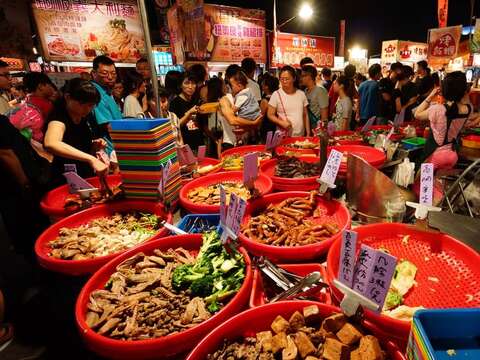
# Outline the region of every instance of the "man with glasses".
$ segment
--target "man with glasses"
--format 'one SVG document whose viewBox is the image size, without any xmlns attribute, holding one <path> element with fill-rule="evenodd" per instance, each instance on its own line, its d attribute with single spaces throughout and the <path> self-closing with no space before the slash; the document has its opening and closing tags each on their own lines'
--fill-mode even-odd
<svg viewBox="0 0 480 360">
<path fill-rule="evenodd" d="M 9 64 L 1 60 L 0 59 L 0 114 L 4 114 L 8 112 L 10 108 L 8 101 L 9 101 L 7 94 L 11 87 L 11 76 L 8 68 Z"/>
<path fill-rule="evenodd" d="M 100 101 L 94 110 L 95 117 L 98 124 L 107 131 L 108 129 L 108 124 L 113 120 L 122 119 L 122 114 L 117 104 L 111 95 L 112 90 L 115 84 L 117 76 L 116 68 L 114 62 L 107 56 L 102 55 L 96 57 L 93 61 L 93 69 L 92 74 L 93 78 L 92 82 L 99 92 L 101 97 Z"/>
</svg>

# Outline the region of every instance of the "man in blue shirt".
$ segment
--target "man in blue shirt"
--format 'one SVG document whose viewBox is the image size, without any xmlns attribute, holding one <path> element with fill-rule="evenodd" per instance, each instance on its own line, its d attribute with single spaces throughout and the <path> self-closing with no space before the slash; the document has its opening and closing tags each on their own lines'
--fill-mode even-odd
<svg viewBox="0 0 480 360">
<path fill-rule="evenodd" d="M 96 57 L 93 61 L 93 70 L 92 72 L 93 82 L 92 82 L 99 92 L 101 97 L 99 104 L 95 107 L 94 112 L 98 125 L 106 130 L 108 129 L 108 124 L 113 120 L 122 119 L 122 114 L 117 104 L 111 95 L 111 92 L 115 84 L 117 76 L 116 68 L 114 62 L 107 56 L 102 55 Z"/>
<path fill-rule="evenodd" d="M 359 104 L 359 118 L 362 125 L 366 123 L 371 117 L 378 115 L 380 95 L 378 81 L 381 77 L 381 66 L 378 64 L 374 64 L 370 66 L 368 71 L 370 79 L 362 83 L 359 88 L 358 91 L 360 99 Z"/>
</svg>

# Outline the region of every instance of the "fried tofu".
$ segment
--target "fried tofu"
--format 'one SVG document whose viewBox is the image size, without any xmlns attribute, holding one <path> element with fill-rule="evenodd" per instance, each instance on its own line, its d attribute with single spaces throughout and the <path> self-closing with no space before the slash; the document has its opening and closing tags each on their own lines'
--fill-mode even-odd
<svg viewBox="0 0 480 360">
<path fill-rule="evenodd" d="M 279 315 L 280 316 L 277 316 L 271 325 L 271 329 L 277 334 L 287 331 L 289 327 L 289 323 L 286 319 Z"/>
<path fill-rule="evenodd" d="M 320 317 L 319 309 L 316 305 L 312 305 L 303 308 L 303 314 L 305 321 L 307 324 L 311 324 L 319 321 Z"/>
<path fill-rule="evenodd" d="M 272 353 L 274 354 L 282 350 L 287 347 L 287 336 L 285 332 L 281 332 L 272 337 Z"/>
<path fill-rule="evenodd" d="M 335 334 L 338 338 L 343 344 L 348 345 L 350 346 L 355 344 L 362 338 L 363 334 L 353 325 L 349 323 L 347 323 Z"/>
<path fill-rule="evenodd" d="M 297 358 L 298 350 L 291 336 L 287 336 L 287 346 L 286 348 L 282 350 L 282 360 L 294 360 Z"/>
<path fill-rule="evenodd" d="M 305 326 L 305 320 L 303 316 L 300 312 L 296 311 L 292 314 L 292 315 L 289 320 L 289 326 L 293 333 L 294 332 L 298 331 L 301 328 Z"/>
<path fill-rule="evenodd" d="M 350 360 L 362 360 L 362 358 L 360 354 L 360 352 L 358 349 L 353 351 L 350 354 Z"/>
<path fill-rule="evenodd" d="M 384 355 L 382 351 L 378 339 L 374 336 L 368 335 L 360 338 L 360 344 L 358 350 L 359 351 L 361 360 L 384 360 Z"/>
<path fill-rule="evenodd" d="M 349 360 L 349 348 L 338 340 L 327 338 L 325 341 L 323 348 L 323 353 L 322 355 L 325 360 Z"/>
<path fill-rule="evenodd" d="M 347 322 L 347 319 L 344 314 L 338 313 L 325 318 L 322 324 L 322 329 L 326 329 L 326 332 L 331 332 L 335 333 L 339 331 Z"/>
<path fill-rule="evenodd" d="M 316 349 L 316 348 L 305 333 L 301 332 L 299 332 L 295 334 L 294 341 L 297 347 L 301 357 L 304 358 L 309 355 L 315 353 Z"/>
<path fill-rule="evenodd" d="M 319 358 L 312 356 L 308 356 L 304 359 L 307 360 L 319 360 Z"/>
<path fill-rule="evenodd" d="M 273 337 L 271 331 L 264 331 L 256 334 L 256 338 L 258 343 L 262 346 L 263 351 L 268 352 L 272 350 L 272 339 Z"/>
</svg>

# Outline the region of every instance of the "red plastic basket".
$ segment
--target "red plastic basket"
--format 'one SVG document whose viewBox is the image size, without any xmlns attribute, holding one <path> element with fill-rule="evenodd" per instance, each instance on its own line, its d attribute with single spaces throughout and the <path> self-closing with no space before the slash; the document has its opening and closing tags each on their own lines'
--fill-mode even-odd
<svg viewBox="0 0 480 360">
<path fill-rule="evenodd" d="M 261 173 L 269 177 L 272 181 L 274 190 L 288 190 L 292 189 L 298 191 L 308 191 L 317 189 L 319 186 L 317 179 L 320 174 L 316 176 L 303 178 L 287 178 L 275 176 L 275 168 L 277 164 L 277 159 L 272 159 L 262 164 L 260 168 Z M 304 162 L 311 163 L 319 162 L 319 158 L 315 157 L 310 157 L 300 157 L 299 159 Z"/>
<path fill-rule="evenodd" d="M 344 131 L 336 131 L 333 133 L 333 137 L 335 141 L 336 144 L 341 145 L 361 145 L 365 144 L 361 136 L 356 132 L 348 130 Z M 357 140 L 349 140 L 335 139 L 336 137 L 347 136 L 355 135 L 356 133 L 359 137 L 360 138 Z"/>
<path fill-rule="evenodd" d="M 136 200 L 121 200 L 113 203 L 100 205 L 96 207 L 84 210 L 61 220 L 51 226 L 42 233 L 35 243 L 35 251 L 39 264 L 48 270 L 74 276 L 81 275 L 90 274 L 96 271 L 102 266 L 120 254 L 118 253 L 85 260 L 64 260 L 54 258 L 48 255 L 51 250 L 49 242 L 56 239 L 61 228 L 72 228 L 80 226 L 92 220 L 106 216 L 112 216 L 115 212 L 142 211 L 153 213 L 164 218 L 167 222 L 171 223 L 172 217 L 171 213 L 166 214 L 162 204 L 156 202 Z M 166 228 L 161 228 L 150 240 L 166 236 L 170 233 Z"/>
<path fill-rule="evenodd" d="M 191 213 L 201 214 L 210 213 L 219 213 L 220 209 L 220 205 L 214 205 L 198 204 L 194 203 L 188 199 L 188 193 L 193 189 L 221 183 L 232 182 L 243 183 L 243 171 L 230 171 L 228 172 L 223 172 L 207 175 L 194 180 L 183 186 L 180 192 L 180 202 L 183 208 L 184 208 Z M 271 192 L 273 185 L 271 179 L 261 173 L 255 182 L 255 186 L 259 191 L 262 196 Z"/>
<path fill-rule="evenodd" d="M 64 208 L 66 197 L 70 195 L 68 185 L 63 185 L 48 192 L 43 198 L 40 203 L 42 211 L 54 221 L 57 221 L 63 218 L 76 212 L 77 211 L 68 210 Z M 110 187 L 116 187 L 122 183 L 122 179 L 121 175 L 111 175 L 107 177 L 107 182 Z M 95 187 L 100 188 L 100 181 L 98 177 L 94 177 L 86 179 L 91 185 Z M 99 205 L 93 205 L 94 207 Z"/>
<path fill-rule="evenodd" d="M 344 205 L 337 201 L 333 200 L 327 200 L 318 196 L 318 207 L 322 209 L 325 215 L 321 217 L 315 218 L 319 221 L 334 220 L 338 224 L 340 232 L 329 239 L 315 244 L 295 247 L 289 246 L 276 246 L 263 244 L 250 239 L 241 233 L 239 236 L 240 243 L 251 253 L 258 256 L 265 256 L 276 263 L 283 262 L 287 263 L 296 262 L 304 262 L 315 259 L 327 252 L 329 248 L 336 238 L 340 238 L 343 230 L 350 228 L 351 217 L 348 210 Z M 309 197 L 309 192 L 286 192 L 270 194 L 255 200 L 248 206 L 242 224 L 246 224 L 252 216 L 264 209 L 271 204 L 277 204 L 288 198 L 295 197 Z"/>
<path fill-rule="evenodd" d="M 140 252 L 148 255 L 152 254 L 154 249 L 166 250 L 181 247 L 190 251 L 198 251 L 202 243 L 201 235 L 183 235 L 179 236 L 171 236 L 146 243 L 119 256 L 104 266 L 91 277 L 80 292 L 75 309 L 76 320 L 80 333 L 88 348 L 103 357 L 115 359 L 165 359 L 189 351 L 208 333 L 217 326 L 221 324 L 246 307 L 248 303 L 252 279 L 251 263 L 248 255 L 244 249 L 239 249 L 244 257 L 246 265 L 246 274 L 244 282 L 237 294 L 216 314 L 204 322 L 182 332 L 158 338 L 145 340 L 118 340 L 97 334 L 87 326 L 85 319 L 87 306 L 91 292 L 97 289 L 102 289 L 118 264 Z"/>
<path fill-rule="evenodd" d="M 317 304 L 321 317 L 327 317 L 336 312 L 341 312 L 338 308 L 333 306 L 311 301 L 288 301 L 286 302 L 278 302 L 250 309 L 235 316 L 224 323 L 207 335 L 193 350 L 189 355 L 186 360 L 203 360 L 220 348 L 225 340 L 234 340 L 244 337 L 255 336 L 255 333 L 271 329 L 271 324 L 279 314 L 288 320 L 295 311 L 301 311 L 304 307 Z M 388 334 L 383 333 L 370 322 L 366 321 L 362 325 L 378 338 L 382 345 L 389 355 L 391 360 L 405 360 L 404 356 L 393 342 L 389 341 Z"/>
<path fill-rule="evenodd" d="M 405 297 L 405 305 L 412 306 L 422 306 L 429 308 L 480 307 L 480 255 L 472 249 L 450 236 L 436 232 L 428 232 L 422 231 L 409 224 L 375 224 L 358 227 L 354 230 L 358 233 L 358 240 L 357 245 L 366 244 L 375 248 L 384 248 L 399 259 L 407 259 L 416 265 L 418 269 L 415 280 L 417 283 Z M 366 310 L 367 318 L 373 321 L 381 328 L 402 342 L 407 340 L 410 329 L 410 323 L 398 320 Z M 338 272 L 338 266 L 341 244 L 340 238 L 331 246 L 327 260 L 327 271 L 330 284 Z M 333 296 L 339 301 L 344 296 L 331 284 Z M 402 242 L 403 236 L 410 235 L 408 243 Z M 428 279 L 438 279 L 438 283 Z M 474 298 L 469 301 L 470 293 Z"/>
<path fill-rule="evenodd" d="M 317 137 L 289 137 L 285 139 L 284 139 L 281 144 L 277 150 L 277 154 L 279 149 L 281 151 L 279 152 L 286 151 L 293 151 L 299 154 L 311 154 L 317 156 L 318 156 L 319 151 L 318 147 L 317 149 L 301 149 L 293 147 L 292 144 L 293 144 L 298 141 L 305 141 L 307 140 L 314 143 L 319 144 L 319 138 Z"/>
<path fill-rule="evenodd" d="M 265 295 L 263 277 L 261 272 L 257 267 L 253 273 L 253 280 L 252 291 L 250 297 L 250 308 L 261 306 L 266 304 L 268 300 Z M 327 280 L 326 268 L 319 264 L 284 264 L 278 266 L 294 274 L 301 276 L 305 276 L 313 272 L 317 271 L 321 273 L 323 281 Z M 319 292 L 313 295 L 319 302 L 331 305 L 332 301 L 331 295 L 329 289 L 326 289 L 326 292 Z"/>
<path fill-rule="evenodd" d="M 357 156 L 361 158 L 367 162 L 374 167 L 379 168 L 384 164 L 386 160 L 386 156 L 384 152 L 380 150 L 376 149 L 372 147 L 359 145 L 342 145 L 338 146 L 333 146 L 328 148 L 328 155 L 332 148 L 343 153 L 349 153 Z M 347 171 L 347 162 L 342 162 L 339 170 L 339 174 L 345 175 Z"/>
</svg>

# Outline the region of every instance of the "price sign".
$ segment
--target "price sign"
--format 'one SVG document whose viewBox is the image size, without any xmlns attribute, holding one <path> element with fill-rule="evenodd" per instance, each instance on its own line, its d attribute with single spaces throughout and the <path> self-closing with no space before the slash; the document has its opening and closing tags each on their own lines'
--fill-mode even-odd
<svg viewBox="0 0 480 360">
<path fill-rule="evenodd" d="M 196 162 L 196 159 L 189 145 L 187 144 L 177 148 L 177 152 L 179 160 L 182 166 L 183 165 L 190 165 Z"/>
<path fill-rule="evenodd" d="M 353 276 L 353 280 L 352 289 L 362 295 L 366 296 L 369 280 L 373 271 L 374 266 L 376 258 L 376 250 L 366 245 L 362 244 L 358 258 L 355 268 Z"/>
<path fill-rule="evenodd" d="M 235 208 L 234 215 L 233 213 L 231 219 L 230 228 L 231 230 L 234 235 L 238 235 L 239 229 L 240 231 L 240 226 L 246 209 L 247 203 L 246 201 L 239 197 L 234 194 L 232 194 L 232 198 L 233 197 L 236 204 L 235 203 Z"/>
<path fill-rule="evenodd" d="M 204 160 L 206 151 L 206 146 L 204 145 L 200 146 L 199 146 L 197 154 L 197 158 L 198 162 L 202 162 Z"/>
<path fill-rule="evenodd" d="M 113 163 L 118 164 L 118 161 L 117 156 L 115 150 L 113 150 L 110 154 L 110 162 Z"/>
<path fill-rule="evenodd" d="M 265 147 L 267 151 L 271 150 L 273 147 L 272 148 L 273 133 L 274 132 L 270 131 L 266 133 L 268 134 L 267 135 L 266 140 Z"/>
<path fill-rule="evenodd" d="M 366 293 L 365 296 L 379 305 L 379 312 L 381 311 L 394 273 L 397 261 L 397 258 L 381 251 L 376 251 L 376 255 L 373 264 L 373 268 L 369 279 Z"/>
<path fill-rule="evenodd" d="M 376 119 L 376 117 L 374 116 L 369 119 L 368 120 L 366 124 L 362 127 L 361 132 L 365 132 L 368 131 L 373 124 Z"/>
<path fill-rule="evenodd" d="M 221 184 L 220 187 L 220 224 L 225 227 L 226 223 L 227 208 L 226 205 L 226 193 L 224 188 Z"/>
<path fill-rule="evenodd" d="M 108 167 L 110 164 L 110 158 L 107 153 L 103 150 L 99 150 L 101 151 L 96 152 L 97 158 L 101 161 Z"/>
<path fill-rule="evenodd" d="M 159 182 L 158 189 L 159 192 L 162 197 L 165 196 L 165 189 L 169 179 L 170 170 L 172 165 L 171 161 L 169 160 L 163 167 L 162 165 L 161 177 Z"/>
<path fill-rule="evenodd" d="M 254 153 L 250 153 L 245 155 L 244 157 L 243 180 L 244 184 L 250 189 L 254 187 L 254 181 L 257 179 L 258 175 L 258 154 L 259 153 L 255 152 Z"/>
<path fill-rule="evenodd" d="M 65 173 L 70 172 L 77 173 L 77 171 L 76 164 L 64 164 L 64 171 Z"/>
<path fill-rule="evenodd" d="M 395 115 L 394 122 L 394 126 L 397 127 L 401 126 L 403 124 L 405 116 L 405 110 L 407 109 L 402 109 L 400 113 Z"/>
<path fill-rule="evenodd" d="M 393 126 L 388 133 L 386 139 L 389 140 L 393 134 L 395 129 Z"/>
<path fill-rule="evenodd" d="M 72 172 L 66 172 L 62 175 L 64 175 L 67 181 L 69 187 L 70 193 L 74 193 L 78 191 L 79 190 L 96 188 L 93 186 L 77 174 L 78 173 Z"/>
<path fill-rule="evenodd" d="M 334 184 L 340 167 L 343 155 L 342 153 L 334 149 L 332 149 L 329 156 L 326 164 L 319 179 L 324 183 L 330 185 Z"/>
<path fill-rule="evenodd" d="M 421 171 L 420 194 L 420 204 L 426 205 L 428 206 L 432 206 L 433 200 L 433 188 L 434 172 L 434 168 L 432 163 L 422 163 L 421 166 Z"/>
<path fill-rule="evenodd" d="M 339 265 L 339 269 L 338 278 L 341 282 L 349 287 L 352 287 L 354 270 L 355 266 L 355 255 L 357 239 L 357 233 L 353 231 L 345 230 L 342 235 L 342 242 L 340 258 Z"/>
<path fill-rule="evenodd" d="M 283 131 L 279 130 L 278 130 L 276 131 L 275 131 L 272 142 L 272 148 L 274 148 L 278 146 L 280 144 L 284 137 L 285 136 Z"/>
</svg>

